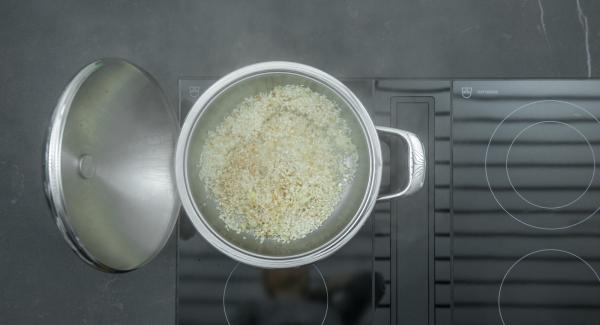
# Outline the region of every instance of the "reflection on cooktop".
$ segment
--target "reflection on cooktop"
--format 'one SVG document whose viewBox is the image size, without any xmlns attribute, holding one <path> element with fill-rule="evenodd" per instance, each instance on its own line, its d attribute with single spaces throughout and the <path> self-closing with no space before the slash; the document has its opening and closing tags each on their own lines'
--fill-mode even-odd
<svg viewBox="0 0 600 325">
<path fill-rule="evenodd" d="M 339 277 L 332 279 L 328 284 L 317 265 L 286 269 L 259 269 L 241 264 L 236 264 L 229 275 L 223 293 L 223 308 L 225 319 L 229 325 L 264 325 L 345 324 L 355 324 L 369 308 L 371 304 L 371 272 L 367 271 L 343 278 Z M 382 276 L 376 273 L 375 280 L 375 287 L 376 302 L 382 297 L 384 288 Z"/>
<path fill-rule="evenodd" d="M 317 265 L 278 270 L 259 269 L 238 263 L 233 268 L 226 281 L 223 296 L 223 309 L 228 325 L 283 324 L 323 324 L 327 318 L 329 323 L 340 324 L 339 314 L 333 312 L 328 315 L 329 305 L 329 295 L 327 285 Z M 294 320 L 290 319 L 290 315 L 294 315 Z M 370 290 L 370 286 L 367 286 L 366 290 Z"/>
<path fill-rule="evenodd" d="M 178 324 L 281 325 L 327 324 L 336 325 L 371 324 L 374 304 L 379 304 L 386 293 L 386 281 L 381 273 L 372 270 L 371 257 L 368 253 L 364 255 L 356 249 L 358 245 L 364 245 L 369 236 L 370 231 L 359 236 L 359 240 L 349 245 L 348 250 L 342 250 L 335 258 L 304 267 L 285 269 L 261 269 L 237 263 L 213 249 L 197 234 L 193 231 L 193 226 L 182 219 L 180 230 L 178 274 Z"/>
</svg>

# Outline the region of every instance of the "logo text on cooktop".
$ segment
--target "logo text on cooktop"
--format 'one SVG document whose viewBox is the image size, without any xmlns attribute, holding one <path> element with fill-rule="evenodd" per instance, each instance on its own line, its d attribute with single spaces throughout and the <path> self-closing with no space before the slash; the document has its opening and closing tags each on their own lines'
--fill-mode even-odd
<svg viewBox="0 0 600 325">
<path fill-rule="evenodd" d="M 464 99 L 468 99 L 472 97 L 473 94 L 476 94 L 478 96 L 491 96 L 498 95 L 499 91 L 496 89 L 479 89 L 473 90 L 473 88 L 471 87 L 461 87 L 461 95 Z"/>
</svg>

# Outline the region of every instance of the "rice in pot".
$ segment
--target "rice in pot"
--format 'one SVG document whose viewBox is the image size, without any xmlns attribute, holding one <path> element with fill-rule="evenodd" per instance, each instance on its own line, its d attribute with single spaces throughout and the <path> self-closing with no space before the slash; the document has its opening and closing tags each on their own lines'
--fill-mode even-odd
<svg viewBox="0 0 600 325">
<path fill-rule="evenodd" d="M 299 85 L 285 85 L 276 87 L 269 92 L 246 98 L 214 131 L 209 132 L 207 140 L 203 147 L 199 163 L 199 177 L 204 182 L 207 191 L 218 204 L 219 216 L 230 230 L 251 235 L 260 240 L 269 239 L 284 243 L 304 237 L 318 228 L 333 212 L 340 200 L 343 189 L 353 177 L 356 170 L 358 157 L 357 150 L 350 137 L 350 130 L 341 116 L 339 107 L 325 96 Z"/>
</svg>

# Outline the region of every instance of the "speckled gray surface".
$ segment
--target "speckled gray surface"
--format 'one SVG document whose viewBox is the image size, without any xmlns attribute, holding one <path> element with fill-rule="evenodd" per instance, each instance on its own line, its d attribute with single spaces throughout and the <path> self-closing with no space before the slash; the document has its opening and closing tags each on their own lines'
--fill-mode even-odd
<svg viewBox="0 0 600 325">
<path fill-rule="evenodd" d="M 58 96 L 70 77 L 81 67 L 99 57 L 123 57 L 141 65 L 158 78 L 175 105 L 178 77 L 186 75 L 217 76 L 249 63 L 267 60 L 293 60 L 316 66 L 340 77 L 461 78 L 542 77 L 596 77 L 600 75 L 600 2 L 592 0 L 466 1 L 238 1 L 35 1 L 0 1 L 0 199 L 0 324 L 173 324 L 175 317 L 175 242 L 171 242 L 161 255 L 144 269 L 123 275 L 102 274 L 83 264 L 67 247 L 52 221 L 42 191 L 41 158 L 47 122 Z"/>
</svg>

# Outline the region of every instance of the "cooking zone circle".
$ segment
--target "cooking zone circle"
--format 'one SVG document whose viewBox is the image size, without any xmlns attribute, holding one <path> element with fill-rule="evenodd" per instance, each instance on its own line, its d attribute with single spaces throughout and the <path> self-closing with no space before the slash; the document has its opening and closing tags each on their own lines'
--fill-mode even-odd
<svg viewBox="0 0 600 325">
<path fill-rule="evenodd" d="M 569 102 L 554 100 L 545 100 L 529 103 L 519 107 L 506 116 L 495 128 L 488 143 L 485 154 L 485 175 L 488 186 L 494 199 L 503 210 L 518 222 L 537 229 L 550 230 L 566 229 L 581 224 L 593 216 L 600 208 L 594 195 L 593 184 L 598 182 L 596 170 L 596 156 L 593 145 L 600 121 L 585 108 Z"/>
<path fill-rule="evenodd" d="M 327 317 L 329 306 L 329 295 L 326 282 L 319 268 L 314 264 L 300 267 L 284 269 L 261 269 L 238 263 L 231 270 L 224 287 L 222 303 L 224 315 L 228 325 L 237 325 L 241 320 L 245 325 L 249 318 L 253 320 L 258 324 L 287 324 L 291 316 L 300 323 L 320 325 L 324 324 Z"/>
<path fill-rule="evenodd" d="M 586 319 L 600 319 L 600 309 L 598 303 L 600 299 L 600 277 L 593 267 L 581 257 L 569 251 L 557 249 L 541 249 L 529 253 L 520 258 L 509 267 L 501 281 L 497 297 L 497 306 L 500 319 L 503 325 L 530 324 L 532 319 L 536 319 L 539 323 L 566 324 L 572 324 L 573 318 L 572 313 L 587 313 Z"/>
<path fill-rule="evenodd" d="M 567 123 L 556 121 L 541 121 L 528 126 L 519 132 L 512 141 L 507 152 L 505 163 L 506 173 L 511 187 L 520 198 L 529 204 L 539 208 L 548 209 L 560 209 L 572 205 L 582 197 L 590 188 L 593 182 L 595 171 L 596 160 L 593 149 L 588 139 L 578 129 Z M 592 167 L 587 186 L 578 196 L 575 192 L 576 197 L 565 203 L 560 202 L 556 205 L 544 205 L 544 203 L 535 203 L 533 199 L 526 198 L 513 184 L 510 174 L 509 162 L 511 150 L 519 138 L 525 133 L 536 127 L 544 125 L 553 124 L 569 128 L 583 139 L 587 145 L 589 149 L 592 162 Z"/>
</svg>

